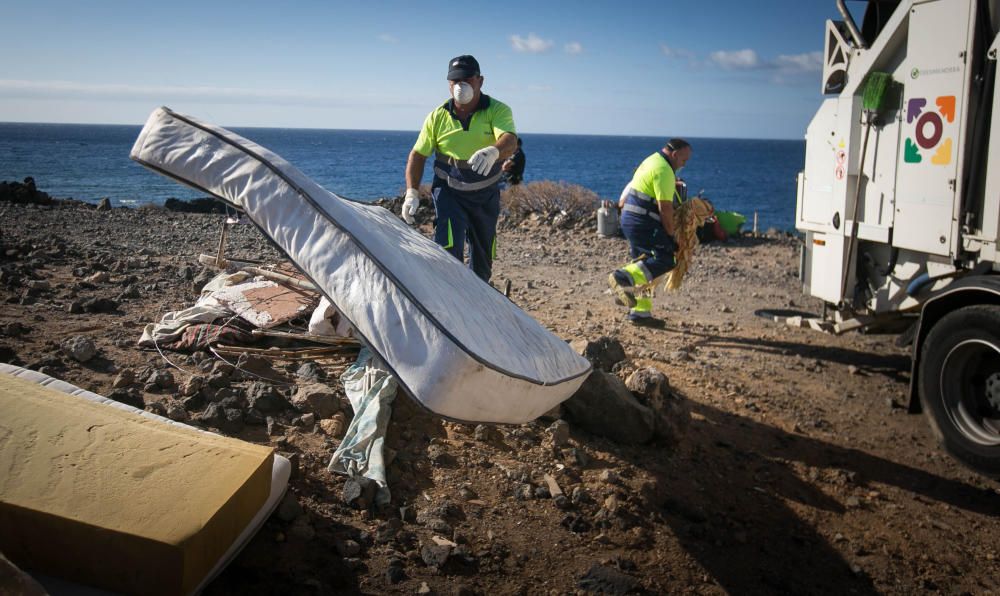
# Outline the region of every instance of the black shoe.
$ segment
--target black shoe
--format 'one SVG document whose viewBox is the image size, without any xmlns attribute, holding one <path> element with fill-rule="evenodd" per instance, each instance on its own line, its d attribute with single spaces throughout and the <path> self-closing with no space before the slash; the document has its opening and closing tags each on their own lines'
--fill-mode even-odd
<svg viewBox="0 0 1000 596">
<path fill-rule="evenodd" d="M 637 315 L 637 313 L 630 313 L 628 317 L 629 322 L 635 326 L 655 328 L 663 328 L 666 322 L 662 319 L 654 317 L 651 315 Z"/>
</svg>

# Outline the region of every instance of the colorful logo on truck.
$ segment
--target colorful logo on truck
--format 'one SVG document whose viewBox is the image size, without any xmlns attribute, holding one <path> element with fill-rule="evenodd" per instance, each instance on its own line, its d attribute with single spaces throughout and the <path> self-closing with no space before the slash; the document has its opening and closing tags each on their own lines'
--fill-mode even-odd
<svg viewBox="0 0 1000 596">
<path fill-rule="evenodd" d="M 909 163 L 922 163 L 925 156 L 929 156 L 930 163 L 936 165 L 948 165 L 952 158 L 953 141 L 950 135 L 950 124 L 954 123 L 956 106 L 955 95 L 934 97 L 933 105 L 929 106 L 928 98 L 912 98 L 908 100 L 906 110 L 906 123 L 914 127 L 904 141 L 904 162 Z"/>
</svg>

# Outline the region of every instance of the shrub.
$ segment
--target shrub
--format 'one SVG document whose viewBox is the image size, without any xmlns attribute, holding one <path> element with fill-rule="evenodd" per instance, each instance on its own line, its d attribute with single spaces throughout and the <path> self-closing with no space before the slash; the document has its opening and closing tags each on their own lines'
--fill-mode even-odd
<svg viewBox="0 0 1000 596">
<path fill-rule="evenodd" d="M 501 193 L 501 210 L 510 218 L 520 220 L 533 213 L 537 213 L 547 218 L 559 214 L 571 221 L 581 221 L 593 215 L 599 203 L 599 196 L 592 191 L 581 186 L 560 181 L 535 181 L 509 187 Z"/>
</svg>

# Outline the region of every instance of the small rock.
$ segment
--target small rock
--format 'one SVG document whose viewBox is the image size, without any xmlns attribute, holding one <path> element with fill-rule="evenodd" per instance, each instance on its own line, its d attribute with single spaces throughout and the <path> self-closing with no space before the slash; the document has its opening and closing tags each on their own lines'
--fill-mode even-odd
<svg viewBox="0 0 1000 596">
<path fill-rule="evenodd" d="M 89 338 L 82 336 L 75 336 L 65 341 L 62 345 L 64 352 L 75 360 L 82 363 L 90 360 L 97 354 L 97 350 L 93 341 Z"/>
<path fill-rule="evenodd" d="M 280 436 L 284 435 L 286 431 L 286 427 L 274 418 L 269 416 L 266 419 L 267 434 L 270 436 Z"/>
<path fill-rule="evenodd" d="M 482 424 L 480 424 L 475 427 L 474 433 L 474 437 L 477 441 L 484 442 L 489 441 L 491 434 L 491 430 L 489 426 Z"/>
<path fill-rule="evenodd" d="M 620 595 L 629 593 L 635 590 L 639 585 L 638 579 L 612 568 L 594 564 L 579 581 L 578 586 L 587 592 Z"/>
<path fill-rule="evenodd" d="M 576 466 L 580 468 L 584 468 L 588 466 L 591 460 L 589 455 L 581 448 L 571 448 L 568 453 L 570 461 Z"/>
<path fill-rule="evenodd" d="M 209 375 L 206 382 L 211 387 L 217 389 L 226 388 L 229 384 L 231 376 L 230 374 L 218 372 L 213 370 Z"/>
<path fill-rule="evenodd" d="M 219 429 L 230 435 L 239 433 L 244 427 L 243 411 L 238 408 L 223 408 L 224 419 Z"/>
<path fill-rule="evenodd" d="M 266 425 L 266 416 L 258 410 L 254 408 L 248 408 L 244 415 L 244 423 L 247 425 L 262 426 Z"/>
<path fill-rule="evenodd" d="M 91 298 L 83 301 L 81 305 L 84 312 L 91 313 L 111 313 L 117 311 L 118 307 L 118 303 L 112 299 L 106 298 Z"/>
<path fill-rule="evenodd" d="M 453 459 L 444 446 L 437 443 L 431 443 L 427 449 L 427 458 L 433 465 L 440 466 L 449 465 Z"/>
<path fill-rule="evenodd" d="M 342 540 L 336 540 L 334 545 L 339 555 L 345 558 L 357 556 L 361 551 L 361 545 L 356 541 L 349 539 Z"/>
<path fill-rule="evenodd" d="M 296 376 L 302 381 L 310 383 L 321 381 L 325 378 L 325 374 L 322 368 L 317 363 L 309 361 L 302 364 L 296 371 Z"/>
<path fill-rule="evenodd" d="M 401 564 L 397 565 L 390 565 L 386 571 L 386 578 L 387 582 L 394 585 L 406 580 L 406 574 Z"/>
<path fill-rule="evenodd" d="M 360 476 L 347 479 L 342 490 L 342 494 L 344 502 L 355 509 L 366 510 L 374 503 L 374 499 L 377 489 L 377 485 L 373 480 Z"/>
<path fill-rule="evenodd" d="M 247 402 L 249 406 L 265 413 L 273 413 L 280 412 L 288 407 L 288 403 L 275 387 L 267 383 L 259 382 L 252 382 L 247 390 Z"/>
<path fill-rule="evenodd" d="M 186 379 L 179 387 L 179 393 L 183 396 L 193 396 L 199 392 L 205 386 L 206 382 L 205 378 L 199 375 L 192 375 Z"/>
<path fill-rule="evenodd" d="M 28 280 L 25 286 L 30 290 L 35 290 L 40 291 L 47 290 L 51 289 L 51 284 L 46 280 Z"/>
<path fill-rule="evenodd" d="M 343 437 L 347 427 L 345 416 L 342 412 L 339 412 L 332 417 L 328 419 L 319 420 L 319 426 L 322 432 L 327 435 L 335 438 L 339 438 Z"/>
<path fill-rule="evenodd" d="M 135 374 L 133 370 L 129 369 L 122 369 L 112 382 L 112 388 L 117 389 L 127 387 L 131 385 L 135 382 Z"/>
<path fill-rule="evenodd" d="M 340 407 L 338 395 L 334 389 L 329 386 L 319 383 L 312 383 L 304 385 L 300 385 L 291 399 L 292 405 L 299 411 L 316 414 L 320 419 L 329 418 L 339 411 Z"/>
<path fill-rule="evenodd" d="M 177 402 L 171 401 L 166 407 L 167 417 L 174 421 L 181 422 L 188 420 L 189 416 L 188 412 L 182 404 Z"/>
<path fill-rule="evenodd" d="M 189 412 L 195 411 L 201 409 L 206 404 L 204 397 L 199 393 L 183 398 L 181 402 L 184 408 Z"/>
<path fill-rule="evenodd" d="M 421 558 L 427 567 L 438 568 L 443 567 L 451 553 L 451 546 L 429 543 L 422 546 L 420 552 Z"/>
<path fill-rule="evenodd" d="M 565 420 L 556 420 L 548 429 L 551 436 L 552 444 L 557 447 L 562 447 L 568 444 L 570 439 L 570 426 Z"/>
<path fill-rule="evenodd" d="M 146 384 L 161 389 L 172 389 L 176 384 L 173 375 L 169 370 L 156 370 L 146 379 Z"/>
<path fill-rule="evenodd" d="M 114 400 L 139 409 L 143 409 L 146 407 L 142 395 L 137 388 L 117 388 L 108 393 L 107 397 Z M 166 415 L 166 411 L 164 408 L 160 415 Z"/>
</svg>

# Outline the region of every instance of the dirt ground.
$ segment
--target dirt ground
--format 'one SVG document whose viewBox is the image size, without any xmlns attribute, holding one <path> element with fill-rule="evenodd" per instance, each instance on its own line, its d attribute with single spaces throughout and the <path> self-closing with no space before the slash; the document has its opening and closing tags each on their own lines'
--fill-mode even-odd
<svg viewBox="0 0 1000 596">
<path fill-rule="evenodd" d="M 910 356 L 888 336 L 851 334 L 839 337 L 777 324 L 753 313 L 763 308 L 819 312 L 821 305 L 802 295 L 797 275 L 800 242 L 780 235 L 702 246 L 680 291 L 657 294 L 653 310 L 666 321 L 662 328 L 633 328 L 607 291 L 606 276 L 627 255 L 625 240 L 599 238 L 589 226 L 561 230 L 540 219 L 502 230 L 494 282 L 510 281 L 513 301 L 565 340 L 615 338 L 628 358 L 614 368 L 620 376 L 649 365 L 666 374 L 674 392 L 691 405 L 684 435 L 639 446 L 620 445 L 573 427 L 568 444 L 553 445 L 550 419 L 519 426 L 478 427 L 440 421 L 399 395 L 389 430 L 391 507 L 357 511 L 342 499 L 344 480 L 325 470 L 338 439 L 289 419 L 287 432 L 273 436 L 249 422 L 234 435 L 290 455 L 297 465 L 287 501 L 208 590 L 207 594 L 340 593 L 539 594 L 589 593 L 1000 594 L 1000 483 L 965 469 L 939 450 L 923 417 L 907 413 Z M 0 206 L 0 360 L 36 369 L 105 395 L 121 371 L 171 370 L 179 384 L 198 361 L 189 356 L 140 350 L 135 345 L 144 324 L 193 303 L 200 270 L 194 256 L 216 251 L 221 220 L 217 215 L 178 214 L 155 209 L 97 211 L 80 207 Z M 253 226 L 236 226 L 226 242 L 229 256 L 276 256 Z M 74 335 L 93 339 L 99 356 L 82 364 L 68 357 L 59 346 Z M 332 388 L 350 358 L 319 361 Z M 146 406 L 175 398 L 169 389 L 142 392 Z M 291 392 L 299 362 L 274 362 L 292 380 L 278 391 Z M 543 478 L 548 473 L 571 499 L 557 503 Z"/>
</svg>

